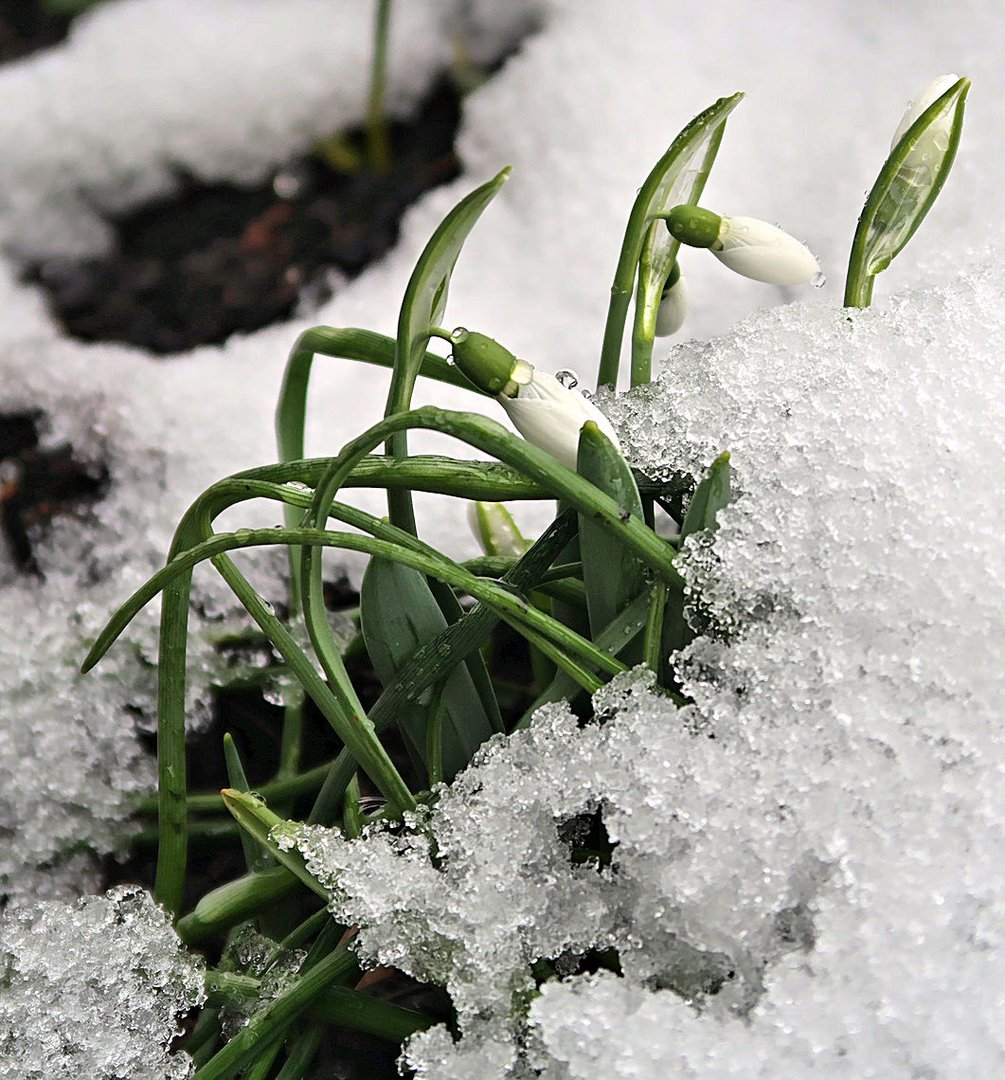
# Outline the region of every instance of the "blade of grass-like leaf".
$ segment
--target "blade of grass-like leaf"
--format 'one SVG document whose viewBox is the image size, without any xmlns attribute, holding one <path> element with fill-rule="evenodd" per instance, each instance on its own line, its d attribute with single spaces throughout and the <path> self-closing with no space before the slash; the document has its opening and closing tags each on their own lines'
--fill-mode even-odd
<svg viewBox="0 0 1005 1080">
<path fill-rule="evenodd" d="M 272 831 L 278 828 L 289 827 L 290 823 L 270 810 L 256 797 L 248 793 L 227 788 L 221 792 L 225 805 L 242 829 L 277 862 L 293 874 L 301 882 L 327 902 L 330 898 L 328 892 L 307 870 L 305 860 L 298 850 L 283 850 L 271 838 Z"/>
<path fill-rule="evenodd" d="M 225 762 L 230 788 L 246 793 L 250 790 L 243 764 L 231 733 L 225 733 L 223 740 Z M 240 840 L 248 872 L 262 871 L 275 863 L 269 854 L 262 849 L 245 830 L 240 829 Z"/>
<path fill-rule="evenodd" d="M 637 597 L 627 607 L 614 617 L 609 625 L 596 637 L 595 642 L 599 647 L 614 651 L 635 639 L 645 624 L 648 610 L 648 596 L 644 594 Z M 515 726 L 515 731 L 527 727 L 535 711 L 545 704 L 569 699 L 580 687 L 567 672 L 559 671 L 551 682 L 534 701 Z"/>
<path fill-rule="evenodd" d="M 715 156 L 723 125 L 729 114 L 744 95 L 739 93 L 719 100 L 692 120 L 677 136 L 667 151 L 650 173 L 639 191 L 630 214 L 612 287 L 598 376 L 598 385 L 616 386 L 625 324 L 644 242 L 651 224 L 651 216 L 682 202 L 697 201 Z M 676 245 L 672 244 L 665 251 L 670 254 L 670 266 L 676 256 Z M 690 167 L 697 158 L 698 164 L 694 171 L 693 184 L 689 182 Z M 682 195 L 673 204 L 666 200 Z"/>
<path fill-rule="evenodd" d="M 581 514 L 579 520 L 579 541 L 590 628 L 594 639 L 646 586 L 641 564 L 625 552 L 619 538 L 594 523 L 591 515 Z M 641 499 L 631 471 L 621 454 L 594 422 L 587 421 L 580 432 L 577 470 L 580 475 L 609 496 L 619 505 L 622 517 L 643 518 Z M 628 663 L 635 662 L 631 657 L 624 657 Z"/>
<path fill-rule="evenodd" d="M 730 454 L 727 450 L 717 457 L 696 487 L 685 514 L 680 533 L 681 551 L 685 539 L 690 535 L 704 530 L 713 531 L 717 528 L 717 516 L 719 511 L 728 504 L 731 496 L 730 475 Z M 688 643 L 693 638 L 693 633 L 684 616 L 684 597 L 682 593 L 673 593 L 667 597 L 664 622 L 659 672 L 661 683 L 669 681 L 669 657 Z"/>
<path fill-rule="evenodd" d="M 430 329 L 440 322 L 445 308 L 451 274 L 468 234 L 484 210 L 508 178 L 511 169 L 506 168 L 490 181 L 482 185 L 459 202 L 437 228 L 421 254 L 407 285 L 399 315 L 394 366 L 384 416 L 390 416 L 408 411 L 415 382 L 425 354 Z M 415 525 L 410 492 L 389 492 L 388 503 L 392 523 L 414 533 Z M 394 432 L 388 441 L 387 453 L 401 459 L 408 454 L 405 430 Z"/>
<path fill-rule="evenodd" d="M 845 307 L 869 307 L 875 276 L 884 270 L 909 241 L 933 205 L 951 169 L 961 137 L 965 103 L 971 83 L 969 79 L 961 78 L 921 114 L 901 138 L 887 159 L 868 197 L 858 222 L 851 250 L 844 300 Z"/>
<path fill-rule="evenodd" d="M 413 569 L 374 557 L 369 562 L 362 581 L 360 599 L 361 627 L 369 656 L 382 685 L 390 685 L 420 647 L 439 636 L 448 625 L 424 575 Z M 444 778 L 450 780 L 470 761 L 475 751 L 494 731 L 466 666 L 462 663 L 445 679 L 440 693 L 442 766 Z M 398 722 L 410 751 L 424 775 L 428 769 L 426 750 L 429 705 L 415 701 L 399 714 Z"/>
</svg>

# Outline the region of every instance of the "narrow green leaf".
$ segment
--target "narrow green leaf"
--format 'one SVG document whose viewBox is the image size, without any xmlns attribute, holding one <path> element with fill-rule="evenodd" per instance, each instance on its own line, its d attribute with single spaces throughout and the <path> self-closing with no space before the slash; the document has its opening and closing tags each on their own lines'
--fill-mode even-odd
<svg viewBox="0 0 1005 1080">
<path fill-rule="evenodd" d="M 717 518 L 718 512 L 729 503 L 731 494 L 730 475 L 730 454 L 727 450 L 717 457 L 696 487 L 689 504 L 681 527 L 680 540 L 681 545 L 688 536 L 704 530 L 713 531 L 718 527 Z M 681 592 L 671 592 L 667 597 L 665 611 L 660 664 L 659 669 L 660 678 L 665 684 L 669 679 L 669 657 L 692 640 L 693 632 L 684 615 L 685 598 Z"/>
<path fill-rule="evenodd" d="M 224 733 L 223 743 L 225 762 L 230 787 L 241 792 L 248 792 L 250 788 L 237 747 L 230 733 Z M 274 864 L 274 860 L 251 837 L 243 828 L 240 832 L 240 838 L 246 865 L 249 872 L 263 870 Z"/>
<path fill-rule="evenodd" d="M 291 824 L 268 809 L 262 801 L 251 794 L 231 789 L 225 789 L 220 793 L 227 808 L 241 827 L 246 832 L 279 863 L 293 874 L 310 889 L 327 901 L 329 897 L 327 890 L 308 872 L 303 856 L 295 849 L 283 850 L 270 838 L 274 829 L 289 828 Z"/>
<path fill-rule="evenodd" d="M 852 245 L 844 301 L 846 307 L 867 307 L 871 301 L 873 279 L 886 268 L 912 237 L 933 205 L 949 174 L 960 142 L 966 98 L 971 84 L 969 79 L 961 78 L 921 114 L 896 144 L 880 172 L 861 213 Z"/>
<path fill-rule="evenodd" d="M 361 628 L 374 669 L 385 687 L 390 685 L 423 645 L 438 638 L 448 625 L 424 575 L 416 570 L 383 559 L 371 558 L 363 578 L 360 601 Z M 457 657 L 458 664 L 445 679 L 442 695 L 442 746 L 444 778 L 450 780 L 468 763 L 479 746 L 492 735 L 493 729 L 462 657 Z M 397 721 L 419 771 L 424 776 L 428 769 L 426 749 L 429 698 L 424 703 L 414 702 L 399 712 Z"/>
<path fill-rule="evenodd" d="M 701 530 L 709 530 L 714 531 L 717 527 L 717 513 L 729 503 L 731 494 L 731 485 L 730 452 L 726 450 L 715 459 L 697 486 L 688 506 L 680 532 L 681 543 L 688 535 Z"/>
<path fill-rule="evenodd" d="M 618 537 L 596 523 L 591 514 L 579 514 L 579 537 L 583 580 L 585 585 L 590 628 L 594 638 L 645 589 L 645 578 L 642 566 L 632 555 Z M 578 473 L 619 505 L 622 518 L 643 519 L 642 502 L 630 468 L 618 450 L 593 421 L 588 421 L 581 429 L 578 456 Z"/>
<path fill-rule="evenodd" d="M 698 202 L 719 145 L 723 126 L 729 114 L 744 95 L 738 93 L 719 100 L 697 116 L 679 133 L 639 190 L 629 218 L 612 287 L 598 377 L 598 385 L 616 386 L 625 324 L 644 244 L 652 226 L 651 217 L 682 202 Z M 668 255 L 669 261 L 656 295 L 657 305 L 663 283 L 676 256 L 677 246 L 660 222 L 656 222 L 670 242 L 664 249 L 663 241 L 651 240 L 654 245 L 645 293 L 647 299 Z"/>
</svg>

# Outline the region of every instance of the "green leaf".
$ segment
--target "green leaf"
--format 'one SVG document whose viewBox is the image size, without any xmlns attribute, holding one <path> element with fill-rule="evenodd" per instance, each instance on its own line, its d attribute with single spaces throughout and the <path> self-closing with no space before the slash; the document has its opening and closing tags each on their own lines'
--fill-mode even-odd
<svg viewBox="0 0 1005 1080">
<path fill-rule="evenodd" d="M 680 532 L 681 543 L 689 534 L 702 530 L 714 531 L 717 527 L 717 512 L 729 503 L 731 492 L 730 451 L 725 451 L 715 459 L 697 486 L 688 506 Z"/>
<path fill-rule="evenodd" d="M 633 288 L 647 238 L 652 237 L 643 295 L 643 309 L 648 310 L 650 293 L 655 290 L 657 308 L 664 283 L 675 258 L 678 246 L 661 222 L 652 222 L 651 217 L 681 203 L 697 203 L 717 152 L 726 118 L 744 95 L 738 93 L 719 100 L 697 116 L 681 131 L 640 188 L 630 215 L 613 283 L 601 357 L 598 385 L 616 386 L 625 324 Z M 633 373 L 633 385 L 649 379 L 636 379 Z"/>
<path fill-rule="evenodd" d="M 847 307 L 867 307 L 871 301 L 873 278 L 886 268 L 912 237 L 933 205 L 950 172 L 961 137 L 965 103 L 971 83 L 969 79 L 961 78 L 920 115 L 898 142 L 887 159 L 868 197 L 858 222 L 851 252 L 844 302 Z"/>
<path fill-rule="evenodd" d="M 645 589 L 645 578 L 642 566 L 629 552 L 619 537 L 597 524 L 591 514 L 579 514 L 579 541 L 590 628 L 594 638 Z M 621 509 L 622 520 L 632 517 L 643 521 L 642 502 L 631 470 L 619 451 L 594 422 L 587 421 L 580 432 L 577 466 L 579 474 L 615 501 Z"/>
<path fill-rule="evenodd" d="M 327 901 L 329 897 L 327 890 L 308 872 L 304 858 L 297 849 L 283 850 L 270 838 L 274 829 L 290 828 L 291 823 L 281 818 L 266 807 L 264 803 L 254 795 L 229 788 L 221 792 L 224 803 L 241 828 L 274 858 L 279 863 L 298 878 L 306 886 Z"/>
<path fill-rule="evenodd" d="M 370 560 L 362 582 L 360 600 L 361 627 L 371 661 L 383 685 L 390 686 L 423 645 L 439 637 L 448 625 L 424 575 L 417 570 L 377 557 Z M 494 732 L 462 656 L 458 655 L 457 664 L 445 680 L 442 695 L 442 749 L 444 778 L 450 780 L 470 761 L 476 749 Z M 430 700 L 428 692 L 425 703 L 414 702 L 397 711 L 397 720 L 411 757 L 424 776 L 428 768 L 427 745 Z"/>
<path fill-rule="evenodd" d="M 408 411 L 415 382 L 422 365 L 431 328 L 439 324 L 445 309 L 451 275 L 465 240 L 481 214 L 508 178 L 511 169 L 507 168 L 460 201 L 438 227 L 422 252 L 409 281 L 399 314 L 394 364 L 385 411 L 385 417 Z M 392 523 L 415 533 L 410 491 L 389 492 L 388 501 Z M 407 438 L 403 431 L 392 436 L 388 443 L 388 452 L 397 458 L 407 455 Z"/>
<path fill-rule="evenodd" d="M 224 755 L 229 784 L 232 789 L 242 792 L 248 792 L 250 788 L 237 747 L 230 733 L 225 733 L 223 739 Z M 274 860 L 242 829 L 240 835 L 241 843 L 247 869 L 251 872 L 265 869 L 274 864 Z"/>
<path fill-rule="evenodd" d="M 730 475 L 730 454 L 727 450 L 717 457 L 696 487 L 685 514 L 680 533 L 681 551 L 686 537 L 701 531 L 714 531 L 718 528 L 717 516 L 719 511 L 729 503 L 731 494 Z M 679 592 L 673 592 L 667 595 L 662 643 L 661 682 L 669 679 L 668 657 L 683 647 L 693 638 L 693 632 L 684 615 L 685 596 Z"/>
</svg>

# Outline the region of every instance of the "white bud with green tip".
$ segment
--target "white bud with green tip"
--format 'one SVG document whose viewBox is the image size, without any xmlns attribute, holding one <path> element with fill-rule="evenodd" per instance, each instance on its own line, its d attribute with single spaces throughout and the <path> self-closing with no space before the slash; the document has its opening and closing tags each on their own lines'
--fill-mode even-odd
<svg viewBox="0 0 1005 1080">
<path fill-rule="evenodd" d="M 519 433 L 529 442 L 550 454 L 569 468 L 575 470 L 580 430 L 587 421 L 594 421 L 615 446 L 619 446 L 616 434 L 607 418 L 581 393 L 564 385 L 553 375 L 538 370 L 486 335 L 458 328 L 449 335 L 452 346 L 452 357 L 458 369 L 476 386 L 495 395 Z"/>
<path fill-rule="evenodd" d="M 909 104 L 891 140 L 891 149 L 895 148 L 903 136 L 919 117 L 947 91 L 959 81 L 960 77 L 955 74 L 946 74 L 936 78 L 917 96 Z M 929 128 L 926 134 L 933 136 L 942 135 L 947 141 L 952 124 L 950 116 L 941 117 L 939 123 Z"/>
<path fill-rule="evenodd" d="M 673 236 L 682 243 L 690 246 L 707 248 L 727 267 L 740 275 L 769 284 L 782 285 L 796 285 L 809 283 L 822 272 L 819 263 L 806 246 L 776 226 L 756 218 L 719 216 L 698 206 L 675 206 L 666 216 L 667 227 Z"/>
<path fill-rule="evenodd" d="M 662 293 L 655 321 L 655 337 L 665 337 L 674 334 L 682 327 L 686 316 L 688 301 L 688 290 L 679 268 L 679 264 L 675 262 Z"/>
</svg>

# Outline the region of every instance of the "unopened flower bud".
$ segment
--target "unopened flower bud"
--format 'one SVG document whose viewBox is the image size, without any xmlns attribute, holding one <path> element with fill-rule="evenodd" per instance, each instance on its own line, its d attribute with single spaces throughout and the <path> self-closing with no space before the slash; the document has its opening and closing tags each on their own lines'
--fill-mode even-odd
<svg viewBox="0 0 1005 1080">
<path fill-rule="evenodd" d="M 677 332 L 683 324 L 686 315 L 688 300 L 688 290 L 677 263 L 675 262 L 662 294 L 655 321 L 655 336 L 660 337 L 669 336 Z"/>
<path fill-rule="evenodd" d="M 468 519 L 472 532 L 486 555 L 519 557 L 528 549 L 529 543 L 522 535 L 514 519 L 503 504 L 494 502 L 473 502 L 469 504 Z"/>
<path fill-rule="evenodd" d="M 483 334 L 457 328 L 449 334 L 454 362 L 460 371 L 476 386 L 495 395 L 520 433 L 527 441 L 544 450 L 574 471 L 577 465 L 579 433 L 585 423 L 592 419 L 615 446 L 620 447 L 614 431 L 606 417 L 579 392 L 562 384 L 555 376 L 537 370 L 528 362 L 518 358 L 502 345 Z"/>
<path fill-rule="evenodd" d="M 794 285 L 808 283 L 821 273 L 819 263 L 804 245 L 779 228 L 756 218 L 720 216 L 699 207 L 683 205 L 672 208 L 666 216 L 667 228 L 678 241 L 691 246 L 708 248 L 723 264 L 740 275 L 769 284 Z"/>
<path fill-rule="evenodd" d="M 910 102 L 896 130 L 891 142 L 891 149 L 895 148 L 907 131 L 914 123 L 934 102 L 960 80 L 957 74 L 946 74 L 936 78 L 916 97 Z M 947 141 L 951 126 L 952 116 L 946 116 L 941 126 Z M 937 135 L 938 131 L 930 133 Z"/>
</svg>

